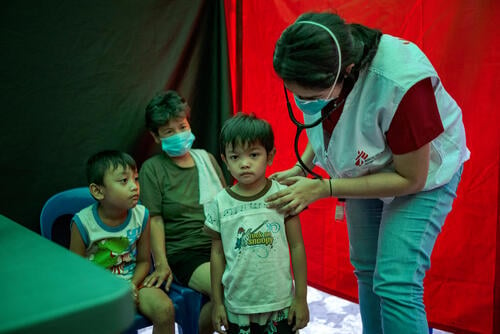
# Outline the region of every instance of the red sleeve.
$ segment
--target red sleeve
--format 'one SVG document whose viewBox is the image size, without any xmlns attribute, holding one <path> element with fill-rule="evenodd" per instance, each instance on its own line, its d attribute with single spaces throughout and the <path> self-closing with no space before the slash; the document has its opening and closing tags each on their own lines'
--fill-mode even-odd
<svg viewBox="0 0 500 334">
<path fill-rule="evenodd" d="M 402 154 L 414 151 L 431 141 L 441 134 L 444 130 L 437 106 L 431 80 L 430 78 L 426 78 L 417 83 L 407 91 L 397 109 L 390 126 L 386 134 L 388 144 L 394 154 Z"/>
</svg>

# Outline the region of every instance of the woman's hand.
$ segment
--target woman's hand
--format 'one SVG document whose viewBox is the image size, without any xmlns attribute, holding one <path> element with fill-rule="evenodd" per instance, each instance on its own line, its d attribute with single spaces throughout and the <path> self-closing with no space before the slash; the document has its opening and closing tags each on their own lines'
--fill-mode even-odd
<svg viewBox="0 0 500 334">
<path fill-rule="evenodd" d="M 144 279 L 143 285 L 147 287 L 153 287 L 159 288 L 165 281 L 165 291 L 168 292 L 171 285 L 173 279 L 173 275 L 170 268 L 168 264 L 163 264 L 157 266 L 153 272 Z"/>
<path fill-rule="evenodd" d="M 283 184 L 288 185 L 288 188 L 280 191 L 268 197 L 266 201 L 269 207 L 275 209 L 279 212 L 284 213 L 286 216 L 291 215 L 296 215 L 302 211 L 311 203 L 323 197 L 328 196 L 329 192 L 328 179 L 310 179 L 310 178 L 294 176 L 295 177 L 289 177 L 280 182 Z M 325 186 L 325 181 L 327 182 Z"/>
<path fill-rule="evenodd" d="M 285 181 L 287 179 L 291 177 L 298 176 L 306 176 L 301 167 L 295 164 L 292 168 L 282 171 L 274 173 L 269 176 L 270 179 L 273 179 L 281 183 Z"/>
</svg>

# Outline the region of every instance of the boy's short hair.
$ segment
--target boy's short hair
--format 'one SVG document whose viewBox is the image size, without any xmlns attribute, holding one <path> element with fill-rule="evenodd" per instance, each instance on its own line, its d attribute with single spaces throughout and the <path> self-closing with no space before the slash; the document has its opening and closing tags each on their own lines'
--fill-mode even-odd
<svg viewBox="0 0 500 334">
<path fill-rule="evenodd" d="M 249 114 L 246 114 L 239 112 L 225 122 L 222 128 L 220 136 L 220 153 L 225 156 L 225 149 L 230 143 L 233 147 L 238 144 L 245 145 L 258 142 L 264 146 L 268 154 L 274 147 L 274 136 L 273 131 L 270 125 L 267 121 L 257 118 L 253 113 Z"/>
<path fill-rule="evenodd" d="M 159 93 L 150 101 L 145 110 L 146 110 L 145 118 L 146 128 L 158 136 L 158 129 L 172 119 L 179 117 L 183 111 L 185 115 L 189 120 L 190 113 L 190 109 L 185 99 L 176 92 L 171 90 Z"/>
<path fill-rule="evenodd" d="M 103 185 L 103 180 L 106 172 L 111 169 L 115 169 L 120 166 L 125 169 L 128 167 L 136 172 L 137 166 L 135 160 L 127 153 L 116 150 L 105 150 L 92 155 L 87 161 L 86 170 L 87 180 L 89 185 L 93 183 L 99 185 Z"/>
</svg>

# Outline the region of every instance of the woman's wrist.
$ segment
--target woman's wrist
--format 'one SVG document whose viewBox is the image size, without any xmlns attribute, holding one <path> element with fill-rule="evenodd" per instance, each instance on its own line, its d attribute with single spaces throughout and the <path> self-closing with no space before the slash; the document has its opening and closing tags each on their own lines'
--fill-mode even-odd
<svg viewBox="0 0 500 334">
<path fill-rule="evenodd" d="M 157 264 L 156 262 L 152 265 L 154 265 L 154 269 L 158 271 L 159 270 L 170 270 L 170 269 L 169 265 L 167 261 L 159 261 Z"/>
<path fill-rule="evenodd" d="M 299 168 L 302 172 L 305 178 L 307 175 L 307 173 L 303 166 L 298 162 L 294 165 L 298 167 L 299 167 Z"/>
<path fill-rule="evenodd" d="M 333 188 L 332 179 L 330 178 L 323 178 L 321 180 L 323 184 L 322 191 L 324 195 L 324 196 L 321 197 L 332 197 L 333 195 Z"/>
</svg>

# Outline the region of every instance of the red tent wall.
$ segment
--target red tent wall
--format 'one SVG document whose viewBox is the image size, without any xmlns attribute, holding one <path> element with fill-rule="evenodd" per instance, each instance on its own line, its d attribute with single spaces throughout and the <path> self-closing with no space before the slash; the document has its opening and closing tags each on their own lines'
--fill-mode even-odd
<svg viewBox="0 0 500 334">
<path fill-rule="evenodd" d="M 251 1 L 225 0 L 235 110 L 253 112 L 270 121 L 275 131 L 277 155 L 270 173 L 290 167 L 296 160 L 293 153 L 293 141 L 295 130 L 287 115 L 281 82 L 273 72 L 272 59 L 274 45 L 282 30 L 291 23 L 303 12 L 313 10 L 334 10 L 350 22 L 358 22 L 413 41 L 424 50 L 437 70 L 446 88 L 462 107 L 468 142 L 473 157 L 466 164 L 454 207 L 438 239 L 432 258 L 432 266 L 425 279 L 425 301 L 430 323 L 433 327 L 458 332 L 500 333 L 499 259 L 498 202 L 500 142 L 498 127 L 500 113 L 493 109 L 494 94 L 498 88 L 500 56 L 498 49 L 499 36 L 495 21 L 499 16 L 499 4 L 493 0 L 440 0 L 436 1 L 408 0 L 367 0 L 337 1 L 315 0 L 301 1 L 257 0 Z M 348 242 L 345 222 L 336 222 L 333 218 L 334 199 L 326 199 L 311 205 L 301 216 L 308 260 L 308 279 L 310 284 L 330 293 L 355 301 L 357 300 L 357 287 L 348 256 Z M 301 138 L 300 147 L 304 148 L 305 138 Z"/>
</svg>

